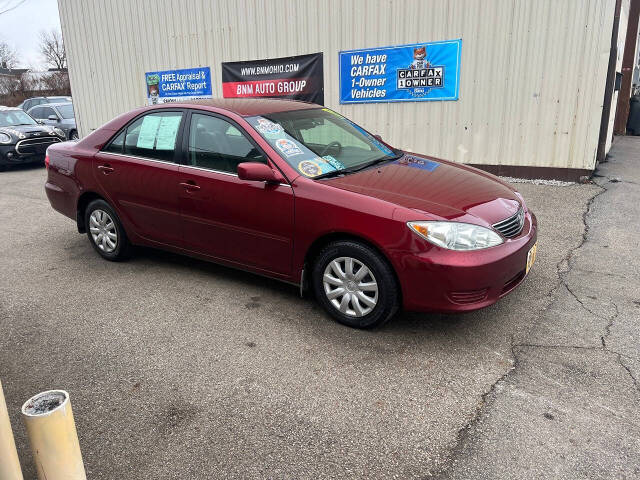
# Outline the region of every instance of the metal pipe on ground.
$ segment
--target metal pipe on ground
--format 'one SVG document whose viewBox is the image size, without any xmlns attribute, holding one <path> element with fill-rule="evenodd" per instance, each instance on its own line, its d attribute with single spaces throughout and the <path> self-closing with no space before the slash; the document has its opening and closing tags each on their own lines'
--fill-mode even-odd
<svg viewBox="0 0 640 480">
<path fill-rule="evenodd" d="M 86 480 L 86 475 L 83 463 L 71 406 L 68 393 L 63 390 L 50 390 L 38 394 L 26 401 L 22 408 L 22 412 L 36 467 L 39 480 Z"/>
<path fill-rule="evenodd" d="M 0 382 L 0 480 L 23 480 L 21 469 L 9 417 L 1 381 Z"/>
</svg>

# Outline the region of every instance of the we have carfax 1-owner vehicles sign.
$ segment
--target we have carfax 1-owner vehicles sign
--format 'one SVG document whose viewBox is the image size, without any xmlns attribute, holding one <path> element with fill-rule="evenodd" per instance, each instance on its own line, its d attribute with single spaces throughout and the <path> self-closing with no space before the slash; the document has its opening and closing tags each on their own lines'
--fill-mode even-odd
<svg viewBox="0 0 640 480">
<path fill-rule="evenodd" d="M 460 56 L 462 40 L 446 41 L 346 51 L 340 52 L 340 103 L 358 103 L 381 102 L 451 100 L 457 100 L 459 95 L 460 73 Z"/>
</svg>

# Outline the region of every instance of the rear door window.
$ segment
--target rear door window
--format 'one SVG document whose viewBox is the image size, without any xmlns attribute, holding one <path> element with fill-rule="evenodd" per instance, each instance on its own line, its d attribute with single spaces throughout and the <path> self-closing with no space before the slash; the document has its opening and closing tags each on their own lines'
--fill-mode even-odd
<svg viewBox="0 0 640 480">
<path fill-rule="evenodd" d="M 127 127 L 124 139 L 124 154 L 152 159 L 173 162 L 177 143 L 179 129 L 183 115 L 181 112 L 160 112 L 145 115 L 132 123 Z"/>
</svg>

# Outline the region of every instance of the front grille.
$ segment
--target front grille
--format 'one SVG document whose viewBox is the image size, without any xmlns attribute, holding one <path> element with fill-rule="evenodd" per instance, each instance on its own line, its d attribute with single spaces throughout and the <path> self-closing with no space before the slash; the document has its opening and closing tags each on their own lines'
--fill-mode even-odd
<svg viewBox="0 0 640 480">
<path fill-rule="evenodd" d="M 504 237 L 511 238 L 515 237 L 520 234 L 522 230 L 524 225 L 524 221 L 525 217 L 523 208 L 521 206 L 518 211 L 512 216 L 493 225 L 493 228 L 500 232 Z"/>
<path fill-rule="evenodd" d="M 58 137 L 54 136 L 47 136 L 49 137 L 32 138 L 21 140 L 16 144 L 15 150 L 20 155 L 45 154 L 48 147 L 53 144 L 61 141 Z"/>
</svg>

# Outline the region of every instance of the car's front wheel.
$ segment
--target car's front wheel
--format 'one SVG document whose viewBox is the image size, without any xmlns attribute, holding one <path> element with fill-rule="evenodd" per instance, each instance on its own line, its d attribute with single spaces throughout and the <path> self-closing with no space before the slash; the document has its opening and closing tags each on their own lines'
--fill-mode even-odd
<svg viewBox="0 0 640 480">
<path fill-rule="evenodd" d="M 88 238 L 95 250 L 104 258 L 111 261 L 118 261 L 126 259 L 130 256 L 131 247 L 123 227 L 117 215 L 110 205 L 104 200 L 98 199 L 91 202 L 87 207 L 85 213 L 85 224 Z"/>
<path fill-rule="evenodd" d="M 331 316 L 341 323 L 356 328 L 372 328 L 385 324 L 399 309 L 399 290 L 393 271 L 385 259 L 371 247 L 357 241 L 339 241 L 327 245 L 318 255 L 312 269 L 312 282 L 315 295 L 318 301 Z"/>
</svg>

